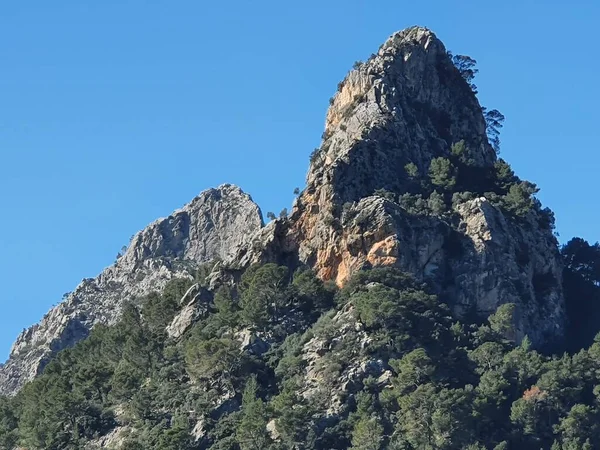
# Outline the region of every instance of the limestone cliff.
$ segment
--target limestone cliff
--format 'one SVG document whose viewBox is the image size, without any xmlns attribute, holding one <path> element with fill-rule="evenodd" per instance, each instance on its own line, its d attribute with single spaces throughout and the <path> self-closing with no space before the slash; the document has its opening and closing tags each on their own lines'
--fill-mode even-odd
<svg viewBox="0 0 600 450">
<path fill-rule="evenodd" d="M 160 290 L 172 277 L 190 277 L 198 265 L 214 259 L 228 260 L 249 241 L 249 237 L 262 227 L 262 218 L 260 210 L 250 197 L 235 186 L 223 185 L 217 188 L 205 191 L 182 208 L 173 212 L 169 217 L 157 220 L 134 236 L 126 252 L 112 265 L 95 278 L 84 279 L 66 299 L 47 313 L 40 323 L 24 331 L 13 345 L 9 359 L 0 369 L 0 394 L 12 394 L 26 382 L 36 376 L 55 353 L 85 337 L 96 323 L 110 324 L 116 320 L 125 301 L 133 300 L 154 290 Z"/>
<path fill-rule="evenodd" d="M 432 160 L 437 157 L 449 157 L 453 143 L 464 141 L 470 164 L 475 172 L 493 171 L 496 155 L 487 138 L 483 112 L 473 91 L 454 66 L 443 45 L 430 30 L 416 27 L 392 35 L 369 60 L 355 68 L 339 85 L 328 110 L 322 145 L 313 155 L 307 178 L 307 185 L 297 202 L 288 224 L 292 241 L 297 242 L 300 260 L 312 266 L 322 278 L 335 280 L 341 286 L 356 269 L 377 266 L 398 266 L 428 281 L 459 314 L 474 313 L 486 317 L 502 303 L 514 302 L 519 310 L 517 327 L 519 338 L 527 334 L 538 346 L 562 335 L 564 317 L 560 267 L 556 241 L 549 228 L 540 226 L 540 217 L 533 211 L 520 221 L 510 217 L 480 194 L 478 198 L 454 202 L 445 217 L 411 213 L 397 203 L 372 195 L 380 188 L 400 195 L 411 190 L 411 180 L 404 167 L 409 163 L 415 164 L 419 176 L 426 177 Z"/>
</svg>

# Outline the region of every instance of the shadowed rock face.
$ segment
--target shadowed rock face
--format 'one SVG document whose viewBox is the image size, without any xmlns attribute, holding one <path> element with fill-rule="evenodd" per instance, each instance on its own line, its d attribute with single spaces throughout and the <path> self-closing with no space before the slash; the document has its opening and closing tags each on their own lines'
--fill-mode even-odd
<svg viewBox="0 0 600 450">
<path fill-rule="evenodd" d="M 416 27 L 392 35 L 368 61 L 349 73 L 339 86 L 328 111 L 322 145 L 311 161 L 305 189 L 296 201 L 291 216 L 263 226 L 260 210 L 239 188 L 227 184 L 204 192 L 186 206 L 136 234 L 125 254 L 96 278 L 84 280 L 63 302 L 49 312 L 40 323 L 23 332 L 14 345 L 8 362 L 0 368 L 0 393 L 13 394 L 27 381 L 38 375 L 50 358 L 58 351 L 84 338 L 95 323 L 113 323 L 119 316 L 123 302 L 162 288 L 172 277 L 190 277 L 201 263 L 216 259 L 222 260 L 209 279 L 235 279 L 232 273 L 257 262 L 276 262 L 289 265 L 308 264 L 323 280 L 334 280 L 341 286 L 354 272 L 369 267 L 396 266 L 428 282 L 459 315 L 487 316 L 503 303 L 516 303 L 517 339 L 528 335 L 537 347 L 561 338 L 564 326 L 564 301 L 560 284 L 561 267 L 555 238 L 534 211 L 516 222 L 483 197 L 456 202 L 444 216 L 411 213 L 395 202 L 372 194 L 382 188 L 401 195 L 411 186 L 404 166 L 411 161 L 421 176 L 426 176 L 432 158 L 449 155 L 452 144 L 464 139 L 472 164 L 483 172 L 492 168 L 497 158 L 487 139 L 485 121 L 477 98 L 452 63 L 442 43 L 427 29 Z M 194 296 L 171 326 L 171 335 L 182 334 L 201 312 Z"/>
<path fill-rule="evenodd" d="M 13 394 L 27 381 L 39 374 L 51 357 L 59 351 L 86 337 L 93 325 L 99 323 L 110 324 L 119 317 L 124 302 L 143 296 L 154 290 L 160 290 L 173 277 L 190 277 L 198 265 L 214 259 L 228 260 L 249 242 L 251 236 L 262 227 L 262 218 L 260 210 L 250 197 L 235 186 L 223 185 L 217 188 L 205 191 L 182 208 L 172 213 L 169 217 L 157 220 L 134 236 L 125 254 L 95 278 L 85 279 L 66 299 L 47 314 L 40 323 L 24 331 L 13 345 L 9 359 L 0 369 L 0 394 Z"/>
</svg>

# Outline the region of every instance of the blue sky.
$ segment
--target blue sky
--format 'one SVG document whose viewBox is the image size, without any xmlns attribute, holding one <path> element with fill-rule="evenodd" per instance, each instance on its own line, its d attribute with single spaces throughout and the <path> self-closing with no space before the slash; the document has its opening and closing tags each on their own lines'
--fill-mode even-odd
<svg viewBox="0 0 600 450">
<path fill-rule="evenodd" d="M 162 1 L 158 0 L 4 2 L 0 9 L 0 183 L 0 361 L 21 329 L 34 323 L 82 279 L 99 273 L 138 229 L 188 202 L 202 190 L 228 181 L 239 185 L 253 196 L 265 213 L 291 206 L 293 188 L 303 186 L 310 151 L 319 144 L 329 97 L 354 61 L 367 58 L 394 31 L 416 24 L 431 27 L 452 51 L 476 57 L 480 73 L 476 79 L 482 104 L 502 111 L 507 119 L 502 135 L 502 153 L 520 176 L 539 184 L 541 201 L 555 210 L 562 241 L 577 235 L 593 241 L 600 239 L 597 177 L 600 164 L 599 60 L 597 55 L 600 3 L 594 0 L 573 2 L 512 0 L 497 2 L 431 0 L 427 2 L 329 0 L 293 2 L 273 1 Z"/>
</svg>

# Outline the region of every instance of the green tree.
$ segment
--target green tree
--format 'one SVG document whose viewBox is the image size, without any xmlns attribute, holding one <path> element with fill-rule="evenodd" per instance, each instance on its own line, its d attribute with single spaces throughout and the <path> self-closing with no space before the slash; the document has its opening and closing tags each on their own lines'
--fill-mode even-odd
<svg viewBox="0 0 600 450">
<path fill-rule="evenodd" d="M 524 216 L 530 212 L 535 206 L 533 195 L 540 190 L 533 184 L 525 181 L 517 184 L 512 184 L 509 189 L 507 194 L 503 198 L 503 204 L 508 211 L 518 216 Z"/>
<path fill-rule="evenodd" d="M 462 163 L 468 165 L 474 165 L 474 160 L 469 157 L 469 153 L 468 149 L 464 140 L 460 140 L 451 146 L 451 152 L 452 156 Z"/>
<path fill-rule="evenodd" d="M 403 356 L 400 360 L 390 360 L 389 364 L 397 374 L 397 378 L 395 383 L 402 393 L 409 389 L 413 390 L 419 387 L 420 385 L 429 381 L 435 370 L 433 363 L 423 348 L 418 348 Z"/>
<path fill-rule="evenodd" d="M 297 271 L 294 275 L 292 285 L 297 302 L 300 307 L 307 311 L 323 311 L 331 307 L 333 303 L 333 296 L 331 291 L 327 289 L 322 281 L 315 274 L 313 270 L 309 269 Z"/>
<path fill-rule="evenodd" d="M 236 431 L 236 439 L 242 450 L 265 450 L 271 441 L 266 428 L 267 424 L 267 417 L 266 408 L 262 399 L 257 397 L 258 386 L 255 376 L 251 376 L 244 391 L 242 401 L 242 416 Z"/>
<path fill-rule="evenodd" d="M 240 321 L 239 315 L 240 315 L 238 308 L 233 299 L 231 289 L 226 286 L 221 286 L 215 293 L 213 302 L 217 312 L 216 317 L 217 322 L 222 326 L 226 327 L 230 331 L 236 328 Z"/>
<path fill-rule="evenodd" d="M 600 287 L 600 243 L 590 244 L 582 238 L 572 238 L 561 250 L 561 254 L 565 263 L 567 268 L 573 273 L 578 275 L 584 281 Z"/>
<path fill-rule="evenodd" d="M 271 318 L 277 319 L 280 311 L 287 297 L 285 289 L 288 273 L 287 268 L 273 264 L 266 264 L 252 271 L 250 275 L 244 279 L 244 283 L 240 286 L 241 292 L 242 317 L 247 324 L 259 328 L 264 329 Z"/>
<path fill-rule="evenodd" d="M 474 59 L 466 55 L 453 55 L 452 52 L 448 51 L 448 54 L 452 62 L 459 72 L 462 77 L 466 81 L 473 92 L 477 93 L 477 88 L 473 81 L 478 71 L 476 67 L 477 61 Z"/>
<path fill-rule="evenodd" d="M 600 244 L 596 243 L 592 245 L 580 238 L 574 238 L 561 248 L 561 254 L 564 262 L 563 279 L 563 285 L 565 296 L 568 321 L 568 345 L 570 350 L 577 351 L 591 344 L 600 328 Z"/>
<path fill-rule="evenodd" d="M 313 448 L 310 441 L 313 421 L 312 414 L 314 412 L 305 398 L 299 394 L 300 385 L 294 377 L 285 381 L 283 388 L 279 394 L 273 398 L 269 405 L 272 409 L 276 417 L 276 429 L 280 437 L 282 444 L 287 448 Z"/>
<path fill-rule="evenodd" d="M 369 417 L 371 418 L 363 417 L 356 423 L 352 432 L 352 450 L 379 450 L 382 448 L 383 440 L 383 434 L 384 430 L 382 425 L 378 421 L 377 417 Z"/>
<path fill-rule="evenodd" d="M 515 184 L 518 180 L 513 171 L 510 165 L 504 160 L 500 158 L 495 162 L 494 166 L 496 179 L 499 186 L 503 191 L 507 191 L 511 185 Z"/>
<path fill-rule="evenodd" d="M 423 384 L 409 394 L 399 398 L 400 412 L 397 424 L 398 432 L 402 433 L 405 438 L 412 447 L 408 448 L 437 449 L 465 448 L 472 441 L 471 408 L 471 394 L 463 390 L 457 390 L 439 389 L 432 384 Z"/>
<path fill-rule="evenodd" d="M 565 450 L 576 450 L 588 448 L 590 449 L 594 448 L 600 443 L 598 440 L 598 413 L 592 407 L 582 404 L 575 404 L 571 409 L 566 417 L 561 418 L 555 430 L 560 433 L 562 442 L 562 448 Z M 596 445 L 592 446 L 593 441 Z"/>
<path fill-rule="evenodd" d="M 496 312 L 489 317 L 488 321 L 493 332 L 494 332 L 506 339 L 515 340 L 515 325 L 514 327 L 516 305 L 512 303 L 505 303 L 497 308 Z"/>
<path fill-rule="evenodd" d="M 16 406 L 10 399 L 0 396 L 0 448 L 11 449 L 16 446 L 18 438 L 18 432 L 17 428 L 18 424 L 18 414 Z"/>
<path fill-rule="evenodd" d="M 500 151 L 500 130 L 503 126 L 505 119 L 504 115 L 497 110 L 496 109 L 490 110 L 483 108 L 484 117 L 486 125 L 486 129 L 489 141 L 492 146 L 498 155 Z"/>
<path fill-rule="evenodd" d="M 433 191 L 429 197 L 427 201 L 428 208 L 432 211 L 433 214 L 437 215 L 441 215 L 445 213 L 447 209 L 445 201 L 444 196 L 436 191 Z"/>
<path fill-rule="evenodd" d="M 488 371 L 498 370 L 504 362 L 504 353 L 505 355 L 504 347 L 500 344 L 496 342 L 486 342 L 469 352 L 469 358 L 476 363 L 479 371 L 481 373 Z"/>
<path fill-rule="evenodd" d="M 418 168 L 414 163 L 410 162 L 405 165 L 405 170 L 409 178 L 413 179 L 417 177 L 418 175 Z"/>
<path fill-rule="evenodd" d="M 445 190 L 452 190 L 456 183 L 456 170 L 449 159 L 441 157 L 432 159 L 429 170 L 429 174 L 432 184 Z"/>
<path fill-rule="evenodd" d="M 224 337 L 222 338 L 213 338 L 208 340 L 192 339 L 187 343 L 185 358 L 187 370 L 195 379 L 219 379 L 223 380 L 229 378 L 241 364 L 241 353 L 239 343 L 229 338 Z"/>
</svg>

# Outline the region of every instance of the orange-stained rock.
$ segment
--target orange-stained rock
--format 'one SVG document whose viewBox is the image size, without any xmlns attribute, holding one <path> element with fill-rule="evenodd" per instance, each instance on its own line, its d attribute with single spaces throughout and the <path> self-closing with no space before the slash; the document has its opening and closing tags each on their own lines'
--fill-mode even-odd
<svg viewBox="0 0 600 450">
<path fill-rule="evenodd" d="M 398 263 L 398 242 L 395 236 L 389 236 L 389 237 L 374 244 L 369 252 L 367 256 L 367 260 L 373 267 L 392 266 Z"/>
</svg>

